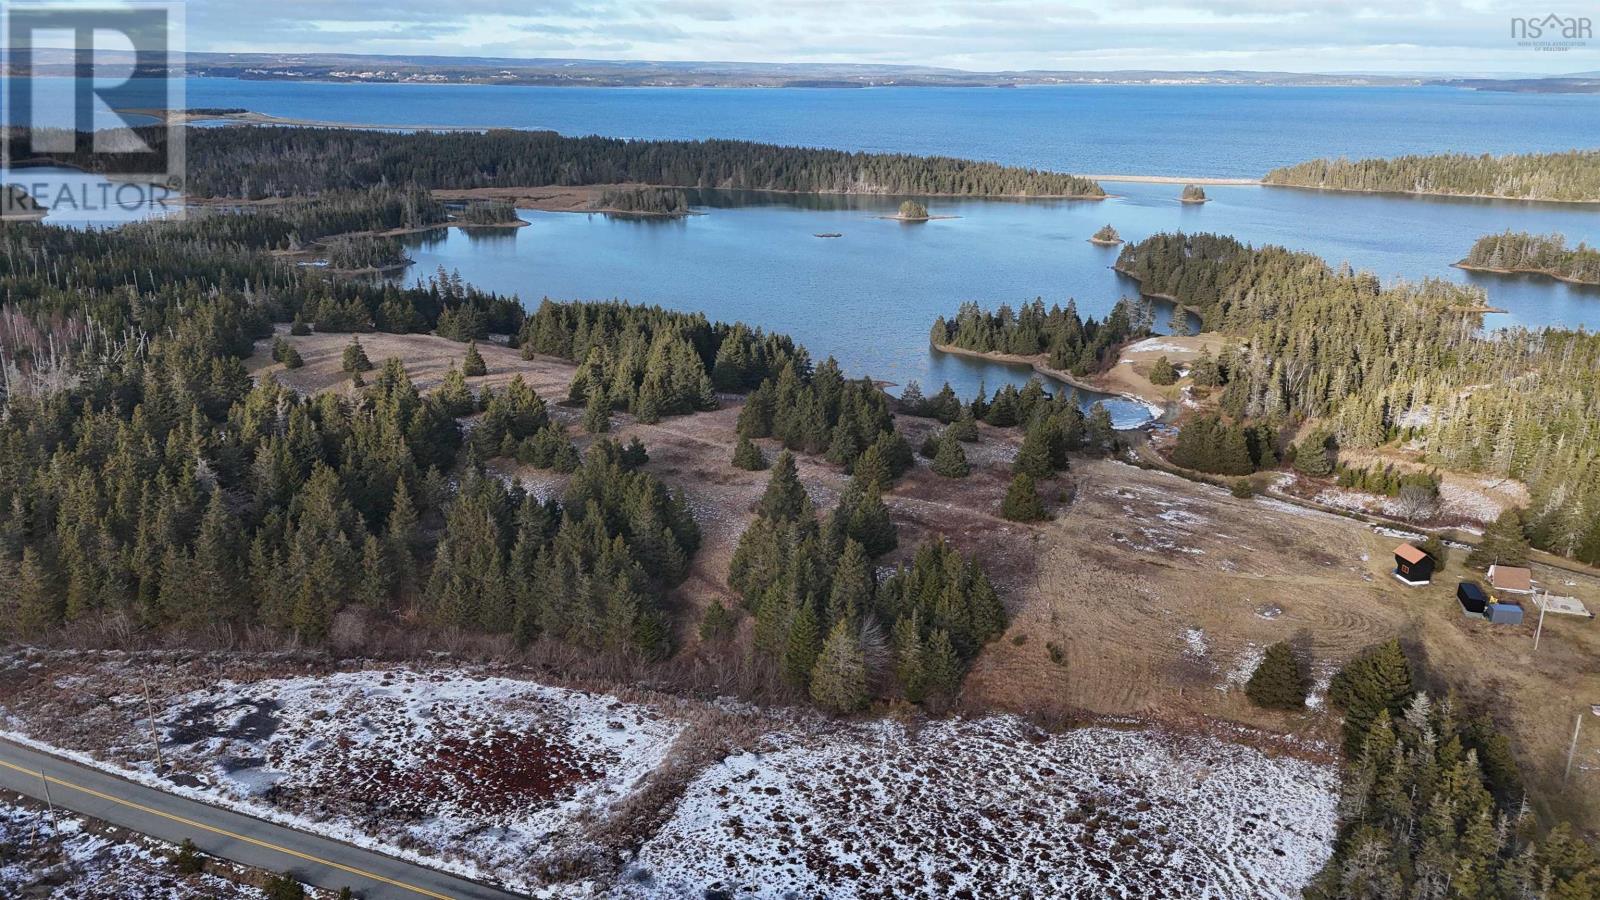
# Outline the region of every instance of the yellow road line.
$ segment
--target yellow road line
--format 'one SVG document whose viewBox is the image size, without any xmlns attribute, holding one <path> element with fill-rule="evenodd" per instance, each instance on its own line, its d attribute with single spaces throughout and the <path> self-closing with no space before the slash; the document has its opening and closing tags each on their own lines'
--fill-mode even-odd
<svg viewBox="0 0 1600 900">
<path fill-rule="evenodd" d="M 79 785 L 42 772 L 0 760 L 1 766 L 92 796 L 182 824 L 275 851 L 297 858 L 398 887 L 437 900 L 456 900 L 453 897 L 350 866 L 318 857 L 163 811 Z"/>
</svg>

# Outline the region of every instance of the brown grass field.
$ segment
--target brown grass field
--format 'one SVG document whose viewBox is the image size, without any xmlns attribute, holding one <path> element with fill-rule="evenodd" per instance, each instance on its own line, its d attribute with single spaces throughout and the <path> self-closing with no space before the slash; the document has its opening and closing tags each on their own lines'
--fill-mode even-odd
<svg viewBox="0 0 1600 900">
<path fill-rule="evenodd" d="M 1535 808 L 1546 819 L 1571 818 L 1592 832 L 1600 822 L 1600 721 L 1588 712 L 1600 699 L 1600 624 L 1567 616 L 1548 616 L 1538 653 L 1533 652 L 1535 609 L 1523 626 L 1497 626 L 1463 616 L 1453 596 L 1466 553 L 1457 550 L 1431 587 L 1409 588 L 1390 577 L 1396 540 L 1352 519 L 1265 499 L 1236 499 L 1221 489 L 1110 460 L 1074 458 L 1074 469 L 1040 486 L 1054 519 L 1034 527 L 1007 522 L 997 515 L 1021 433 L 980 426 L 982 440 L 967 448 L 974 474 L 959 482 L 933 475 L 924 459 L 886 497 L 900 527 L 900 548 L 881 563 L 904 559 L 924 537 L 938 533 L 982 559 L 1013 612 L 1011 629 L 980 656 L 967 680 L 962 706 L 969 711 L 1003 709 L 1055 720 L 1126 717 L 1175 725 L 1240 723 L 1304 738 L 1309 753 L 1337 738 L 1337 715 L 1318 702 L 1333 671 L 1363 647 L 1397 636 L 1425 666 L 1432 690 L 1452 689 L 1462 702 L 1486 705 L 1514 743 Z M 704 530 L 705 543 L 680 594 L 680 639 L 692 647 L 699 611 L 710 601 L 735 602 L 726 582 L 728 562 L 768 476 L 731 467 L 738 399 L 729 397 L 720 410 L 643 426 L 620 414 L 613 418 L 613 436 L 639 436 L 650 452 L 649 469 L 687 494 Z M 1314 660 L 1314 707 L 1299 715 L 1259 711 L 1243 696 L 1243 684 L 1262 648 L 1278 640 L 1291 640 Z M 267 362 L 268 342 L 260 344 L 249 366 L 303 392 L 349 388 L 338 362 L 349 335 L 290 337 L 307 364 L 291 373 Z M 490 373 L 468 383 L 501 385 L 519 372 L 545 397 L 558 421 L 575 422 L 576 411 L 559 408 L 573 365 L 546 357 L 524 362 L 514 349 L 480 343 Z M 434 387 L 465 346 L 436 337 L 371 334 L 360 336 L 373 363 L 398 355 L 421 389 Z M 1600 575 L 1536 564 L 1535 578 L 1600 610 Z M 827 508 L 847 482 L 843 472 L 819 459 L 801 458 L 799 473 L 820 508 Z M 498 460 L 493 469 L 541 490 L 559 490 L 561 477 Z M 1578 717 L 1586 720 L 1570 781 L 1562 786 L 1567 749 Z M 897 422 L 914 448 L 934 422 L 901 415 Z"/>
</svg>

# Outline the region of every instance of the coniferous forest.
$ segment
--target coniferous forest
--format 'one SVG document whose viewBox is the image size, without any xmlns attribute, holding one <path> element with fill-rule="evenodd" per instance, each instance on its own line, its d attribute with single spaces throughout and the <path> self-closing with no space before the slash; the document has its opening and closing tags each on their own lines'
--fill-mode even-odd
<svg viewBox="0 0 1600 900">
<path fill-rule="evenodd" d="M 1500 271 L 1537 273 L 1581 283 L 1600 284 L 1600 251 L 1583 243 L 1569 248 L 1560 234 L 1540 235 L 1508 231 L 1500 234 L 1487 235 L 1477 240 L 1459 266 Z"/>
<path fill-rule="evenodd" d="M 563 136 L 553 132 L 519 131 L 394 133 L 370 130 L 285 127 L 192 129 L 188 136 L 186 193 L 203 197 L 306 197 L 341 190 L 360 190 L 376 184 L 417 185 L 430 189 L 638 183 L 668 187 L 770 190 L 812 193 L 1102 197 L 1105 192 L 1095 181 L 1071 175 L 947 157 L 862 153 L 725 140 L 655 141 Z M 93 157 L 67 157 L 61 160 L 94 169 L 104 164 Z M 164 141 L 162 129 L 139 131 L 148 142 Z"/>
<path fill-rule="evenodd" d="M 1339 190 L 1497 197 L 1533 200 L 1586 202 L 1600 200 L 1600 150 L 1573 150 L 1559 153 L 1508 154 L 1503 156 L 1459 154 L 1415 155 L 1384 159 L 1318 159 L 1271 170 L 1263 179 L 1264 184 Z"/>
<path fill-rule="evenodd" d="M 1221 411 L 1235 421 L 1280 426 L 1310 419 L 1326 419 L 1339 445 L 1367 449 L 1395 439 L 1416 443 L 1434 465 L 1526 480 L 1532 492 L 1526 534 L 1537 545 L 1586 562 L 1600 561 L 1600 389 L 1594 374 L 1600 366 L 1600 337 L 1583 331 L 1510 329 L 1486 335 L 1481 330 L 1482 293 L 1474 288 L 1435 281 L 1384 286 L 1373 274 L 1334 269 L 1314 256 L 1269 246 L 1257 249 L 1221 236 L 1166 234 L 1124 248 L 1118 265 L 1149 291 L 1168 294 L 1200 311 L 1206 326 L 1237 341 L 1219 375 Z"/>
</svg>

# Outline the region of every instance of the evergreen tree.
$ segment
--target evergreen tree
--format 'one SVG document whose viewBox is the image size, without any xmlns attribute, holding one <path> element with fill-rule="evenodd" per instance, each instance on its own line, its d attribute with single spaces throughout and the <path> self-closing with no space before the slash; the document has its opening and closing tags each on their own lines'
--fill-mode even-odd
<svg viewBox="0 0 1600 900">
<path fill-rule="evenodd" d="M 1396 640 L 1390 640 L 1366 651 L 1345 665 L 1329 684 L 1328 700 L 1344 713 L 1344 747 L 1347 756 L 1353 759 L 1361 756 L 1369 727 L 1381 712 L 1397 717 L 1411 699 L 1413 682 L 1410 664 Z"/>
<path fill-rule="evenodd" d="M 752 471 L 759 471 L 767 468 L 768 463 L 760 448 L 747 436 L 740 436 L 733 455 L 732 465 L 736 468 Z"/>
<path fill-rule="evenodd" d="M 1331 436 L 1327 431 L 1317 428 L 1312 430 L 1297 447 L 1294 459 L 1294 468 L 1301 473 L 1314 477 L 1325 477 L 1334 471 L 1334 461 L 1330 450 Z"/>
<path fill-rule="evenodd" d="M 596 434 L 609 432 L 611 403 L 604 388 L 599 385 L 589 387 L 585 409 L 582 421 L 584 429 L 591 434 Z"/>
<path fill-rule="evenodd" d="M 811 676 L 810 693 L 813 701 L 826 710 L 840 714 L 852 713 L 864 708 L 868 700 L 866 663 L 861 647 L 851 622 L 841 621 L 834 625 L 822 647 Z"/>
<path fill-rule="evenodd" d="M 931 467 L 935 473 L 948 478 L 965 478 L 970 472 L 970 467 L 959 441 L 952 437 L 948 430 L 940 441 L 938 452 Z"/>
<path fill-rule="evenodd" d="M 773 467 L 768 486 L 758 506 L 758 514 L 773 521 L 792 521 L 811 514 L 811 503 L 798 477 L 794 456 L 785 450 L 778 457 Z"/>
<path fill-rule="evenodd" d="M 1041 415 L 1035 417 L 1027 428 L 1023 442 L 1013 465 L 1013 471 L 1036 479 L 1049 477 L 1055 470 L 1052 451 L 1056 441 L 1060 440 L 1059 427 L 1052 417 Z"/>
<path fill-rule="evenodd" d="M 814 605 L 809 600 L 801 603 L 795 612 L 789 627 L 783 654 L 781 671 L 784 679 L 790 686 L 802 691 L 807 689 L 821 649 L 821 634 Z"/>
<path fill-rule="evenodd" d="M 909 702 L 920 703 L 926 697 L 927 679 L 923 642 L 920 633 L 919 620 L 916 615 L 901 617 L 895 623 L 892 631 L 895 665 L 895 675 L 902 693 Z"/>
<path fill-rule="evenodd" d="M 942 706 L 954 700 L 959 691 L 964 668 L 951 641 L 949 633 L 943 629 L 936 629 L 931 632 L 923 652 L 926 690 L 929 698 L 938 701 L 938 705 Z"/>
<path fill-rule="evenodd" d="M 1046 513 L 1038 494 L 1033 478 L 1024 471 L 1018 471 L 1012 480 L 1001 506 L 1001 515 L 1008 520 L 1022 522 L 1035 522 L 1046 518 Z"/>
<path fill-rule="evenodd" d="M 373 365 L 367 356 L 358 338 L 353 338 L 351 342 L 343 351 L 341 363 L 342 371 L 355 375 L 373 369 Z"/>
<path fill-rule="evenodd" d="M 1505 509 L 1484 532 L 1483 537 L 1469 553 L 1468 565 L 1483 570 L 1492 565 L 1520 566 L 1526 563 L 1528 554 L 1528 542 L 1524 534 L 1522 519 L 1515 509 Z"/>
<path fill-rule="evenodd" d="M 182 875 L 196 875 L 204 871 L 205 863 L 192 839 L 185 838 L 172 858 L 174 868 Z"/>
<path fill-rule="evenodd" d="M 1306 671 L 1288 643 L 1278 642 L 1268 647 L 1245 687 L 1246 695 L 1258 706 L 1275 709 L 1300 709 L 1304 707 L 1309 684 Z"/>
<path fill-rule="evenodd" d="M 487 375 L 487 366 L 476 345 L 476 340 L 469 341 L 465 356 L 461 366 L 462 374 L 468 377 L 475 377 Z"/>
<path fill-rule="evenodd" d="M 293 319 L 290 329 L 290 334 L 294 336 L 305 336 L 311 334 L 311 329 L 300 313 L 296 313 Z"/>
<path fill-rule="evenodd" d="M 1151 383 L 1160 386 L 1174 385 L 1178 379 L 1177 371 L 1168 358 L 1164 354 L 1153 364 L 1149 377 Z"/>
</svg>

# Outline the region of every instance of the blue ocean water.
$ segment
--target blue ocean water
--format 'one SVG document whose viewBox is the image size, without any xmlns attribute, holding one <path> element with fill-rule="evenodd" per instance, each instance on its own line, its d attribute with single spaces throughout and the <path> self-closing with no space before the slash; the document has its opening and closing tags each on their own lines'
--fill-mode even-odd
<svg viewBox="0 0 1600 900">
<path fill-rule="evenodd" d="M 947 379 L 965 394 L 1026 373 L 937 354 L 927 347 L 927 326 L 966 299 L 986 304 L 1076 300 L 1084 314 L 1101 316 L 1136 287 L 1108 269 L 1116 253 L 1084 241 L 1100 225 L 1111 223 L 1130 241 L 1164 230 L 1217 231 L 1257 244 L 1273 242 L 1373 271 L 1386 279 L 1437 277 L 1482 284 L 1505 314 L 1486 316 L 1486 325 L 1600 327 L 1600 291 L 1542 279 L 1472 275 L 1450 267 L 1480 235 L 1507 229 L 1563 233 L 1572 241 L 1600 242 L 1600 206 L 1322 193 L 1251 186 L 1207 186 L 1212 202 L 1196 207 L 1176 203 L 1179 185 L 1107 182 L 1112 197 L 1100 202 L 933 200 L 933 212 L 958 217 L 911 226 L 879 219 L 899 198 L 799 198 L 703 192 L 694 198 L 702 215 L 667 222 L 564 213 L 525 213 L 533 227 L 483 237 L 453 231 L 416 247 L 411 279 L 443 266 L 484 287 L 536 299 L 618 297 L 701 311 L 792 333 L 819 354 L 835 354 L 850 372 L 932 387 Z M 292 118 L 395 126 L 501 126 L 643 138 L 735 138 L 856 150 L 935 153 L 1090 174 L 1258 177 L 1271 167 L 1329 154 L 1357 157 L 1443 152 L 1529 152 L 1600 146 L 1600 95 L 1490 93 L 1447 88 L 1299 88 L 1176 86 L 1072 86 L 1007 89 L 597 89 L 458 85 L 361 85 L 188 78 L 185 105 L 241 108 Z M 817 232 L 842 232 L 841 239 L 814 239 Z M 64 78 L 40 92 L 69 88 Z"/>
</svg>

